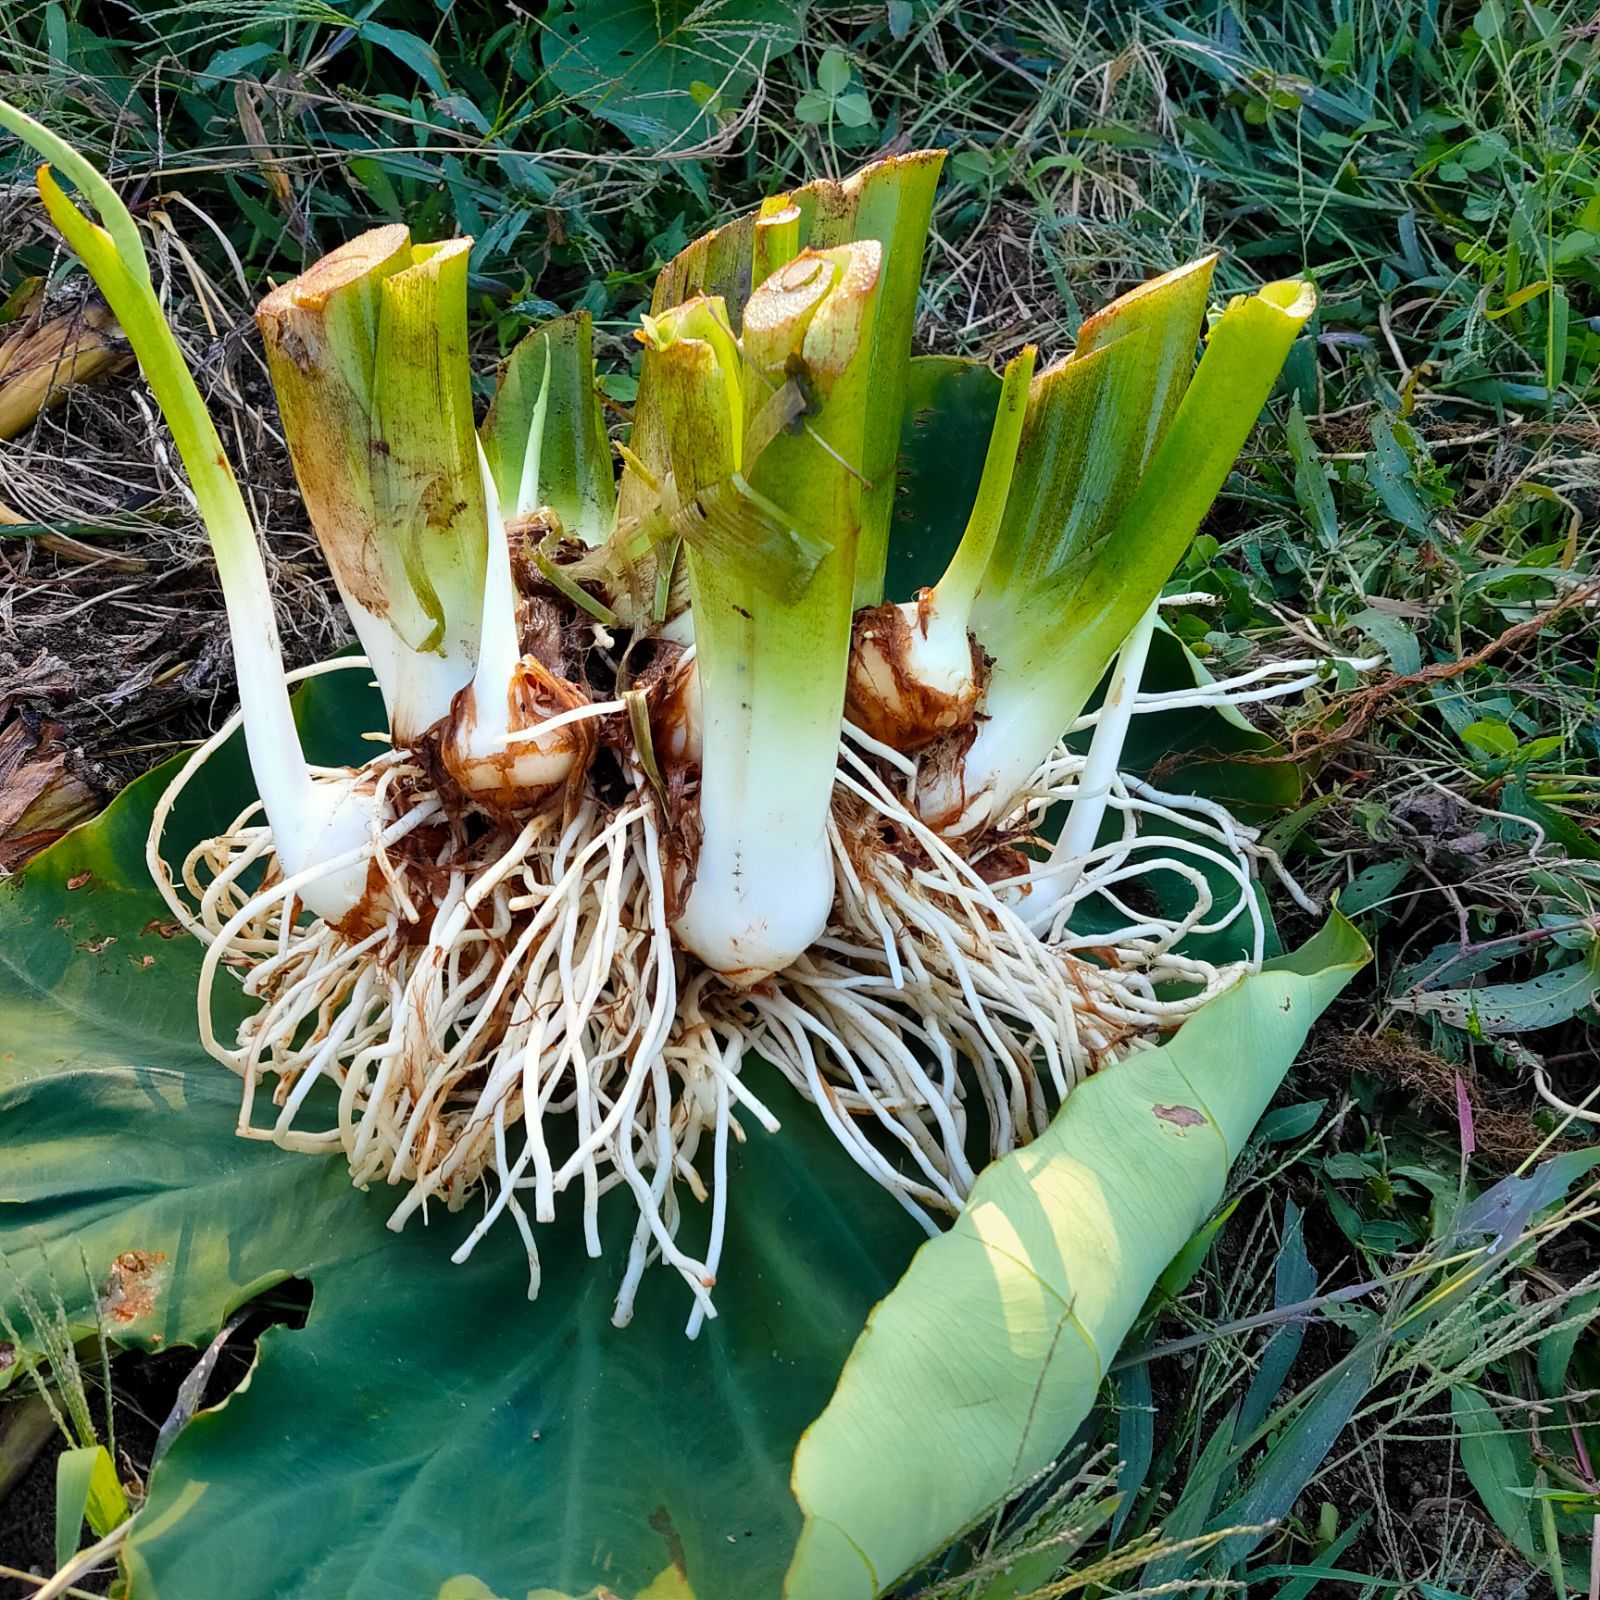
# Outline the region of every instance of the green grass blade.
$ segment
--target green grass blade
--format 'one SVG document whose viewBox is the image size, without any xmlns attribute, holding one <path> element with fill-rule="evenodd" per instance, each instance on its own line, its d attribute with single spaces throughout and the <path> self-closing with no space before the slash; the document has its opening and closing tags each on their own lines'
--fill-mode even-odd
<svg viewBox="0 0 1600 1600">
<path fill-rule="evenodd" d="M 1319 1553 L 1315 1568 L 1330 1568 L 1336 1566 L 1339 1558 L 1354 1544 L 1364 1531 L 1371 1518 L 1370 1512 L 1363 1512 L 1352 1521 L 1327 1548 Z M 1287 1579 L 1271 1600 L 1309 1600 L 1320 1578 L 1314 1569 L 1305 1576 Z"/>
<path fill-rule="evenodd" d="M 1275 1331 L 1267 1343 L 1240 1409 L 1239 1426 L 1241 1438 L 1249 1438 L 1267 1418 L 1269 1408 L 1286 1381 L 1300 1350 L 1306 1330 L 1303 1321 L 1289 1321 Z M 1282 1242 L 1275 1268 L 1274 1305 L 1278 1308 L 1308 1300 L 1316 1290 L 1316 1275 L 1304 1248 L 1302 1213 L 1292 1200 L 1286 1200 Z"/>
<path fill-rule="evenodd" d="M 1160 1537 L 1163 1545 L 1184 1545 L 1200 1536 L 1231 1474 L 1232 1456 L 1238 1418 L 1236 1409 L 1227 1411 L 1213 1429 L 1199 1455 L 1184 1476 L 1175 1503 L 1160 1525 Z M 1180 1579 L 1193 1565 L 1199 1553 L 1191 1544 L 1188 1548 L 1157 1554 L 1140 1573 L 1139 1587 L 1149 1589 Z"/>
<path fill-rule="evenodd" d="M 1118 1503 L 1110 1524 L 1109 1544 L 1114 1546 L 1135 1507 L 1151 1466 L 1154 1444 L 1154 1401 L 1148 1363 L 1140 1362 L 1118 1375 L 1118 1421 L 1117 1450 L 1120 1462 L 1117 1478 Z"/>
<path fill-rule="evenodd" d="M 77 1551 L 85 1518 L 96 1537 L 103 1537 L 128 1518 L 131 1510 L 109 1453 L 103 1444 L 65 1449 L 57 1460 L 56 1485 L 55 1560 L 59 1571 Z"/>
<path fill-rule="evenodd" d="M 1243 1527 L 1256 1528 L 1279 1521 L 1291 1509 L 1374 1384 L 1388 1340 L 1381 1327 L 1366 1335 L 1346 1359 L 1309 1392 L 1308 1399 L 1263 1455 L 1241 1492 L 1222 1506 L 1211 1521 L 1210 1532 Z M 1233 1534 L 1222 1542 L 1211 1561 L 1221 1569 L 1244 1559 L 1266 1536 L 1265 1531 Z"/>
</svg>

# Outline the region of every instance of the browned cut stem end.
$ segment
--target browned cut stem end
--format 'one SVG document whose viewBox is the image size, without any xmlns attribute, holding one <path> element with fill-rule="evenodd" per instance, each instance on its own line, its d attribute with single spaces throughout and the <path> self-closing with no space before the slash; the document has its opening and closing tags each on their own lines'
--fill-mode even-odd
<svg viewBox="0 0 1600 1600">
<path fill-rule="evenodd" d="M 76 312 L 44 320 L 37 314 L 0 329 L 0 439 L 10 439 L 31 425 L 43 410 L 61 402 L 69 386 L 89 383 L 127 365 L 133 359 L 108 308 L 93 301 Z"/>
<path fill-rule="evenodd" d="M 516 741 L 498 749 L 484 750 L 475 736 L 478 720 L 475 689 L 471 683 L 457 693 L 441 729 L 440 754 L 443 768 L 464 796 L 500 816 L 525 815 L 589 768 L 598 742 L 598 719 L 588 718 L 569 723 L 544 738 Z M 507 690 L 507 729 L 512 732 L 526 731 L 560 714 L 589 704 L 589 697 L 581 687 L 551 672 L 536 656 L 526 655 L 519 661 Z"/>
<path fill-rule="evenodd" d="M 888 602 L 855 613 L 845 711 L 850 722 L 876 740 L 904 754 L 918 751 L 937 739 L 970 727 L 975 718 L 987 663 L 978 644 L 969 639 L 973 665 L 968 687 L 958 693 L 945 692 L 920 680 L 912 664 L 913 627 L 899 606 Z M 919 614 L 928 604 L 928 590 L 918 595 Z"/>
<path fill-rule="evenodd" d="M 264 333 L 270 334 L 281 319 L 293 311 L 321 312 L 331 294 L 366 275 L 375 265 L 393 258 L 408 240 L 408 229 L 396 223 L 367 231 L 320 258 L 301 275 L 270 291 L 257 308 L 256 318 Z"/>
</svg>

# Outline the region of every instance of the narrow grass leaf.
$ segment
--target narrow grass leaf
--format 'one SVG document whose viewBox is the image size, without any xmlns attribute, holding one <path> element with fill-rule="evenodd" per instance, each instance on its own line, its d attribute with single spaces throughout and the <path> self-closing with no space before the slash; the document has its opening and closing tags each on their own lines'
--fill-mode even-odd
<svg viewBox="0 0 1600 1600">
<path fill-rule="evenodd" d="M 201 78 L 232 78 L 240 75 L 256 64 L 280 53 L 280 46 L 277 41 L 268 40 L 224 49 L 214 55 L 200 73 Z"/>
<path fill-rule="evenodd" d="M 1287 1579 L 1272 1600 L 1308 1600 L 1313 1594 L 1316 1586 L 1323 1578 L 1331 1576 L 1338 1560 L 1359 1538 L 1372 1518 L 1370 1513 L 1363 1512 L 1325 1549 L 1320 1553 L 1315 1562 L 1304 1569 L 1303 1573 Z"/>
<path fill-rule="evenodd" d="M 1297 501 L 1320 541 L 1327 548 L 1333 548 L 1339 540 L 1339 522 L 1327 471 L 1312 439 L 1297 398 L 1291 407 L 1286 430 L 1286 441 L 1294 466 L 1294 484 Z"/>
<path fill-rule="evenodd" d="M 417 74 L 435 95 L 444 96 L 448 91 L 439 55 L 431 46 L 413 34 L 375 22 L 367 21 L 360 26 L 359 33 L 365 41 L 385 51 Z"/>
<path fill-rule="evenodd" d="M 1382 1332 L 1375 1330 L 1361 1340 L 1345 1361 L 1332 1371 L 1257 1464 L 1244 1490 L 1222 1508 L 1210 1526 L 1214 1530 L 1245 1525 L 1273 1524 L 1286 1515 L 1309 1482 L 1373 1384 L 1386 1343 Z M 1223 1569 L 1245 1558 L 1266 1535 L 1243 1532 L 1224 1541 L 1215 1562 Z"/>
<path fill-rule="evenodd" d="M 1473 1389 L 1456 1384 L 1451 1389 L 1451 1411 L 1457 1437 L 1462 1466 L 1489 1515 L 1508 1540 L 1535 1564 L 1541 1565 L 1532 1523 L 1531 1500 L 1516 1490 L 1531 1490 L 1535 1477 L 1527 1435 L 1509 1433 L 1489 1403 Z"/>
<path fill-rule="evenodd" d="M 1075 1567 L 1074 1557 L 1110 1517 L 1115 1502 L 1114 1497 L 1107 1497 L 1073 1518 L 1068 1526 L 1052 1532 L 1037 1527 L 1027 1535 L 1029 1547 L 981 1590 L 965 1600 L 1037 1600 L 1065 1570 Z"/>
<path fill-rule="evenodd" d="M 1567 1373 L 1578 1342 L 1586 1333 L 1600 1305 L 1600 1288 L 1595 1288 L 1575 1297 L 1565 1309 L 1560 1324 L 1540 1342 L 1537 1359 L 1537 1373 L 1540 1395 L 1554 1400 L 1561 1397 L 1568 1391 Z"/>
<path fill-rule="evenodd" d="M 1152 1295 L 1152 1304 L 1170 1303 L 1181 1294 L 1201 1268 L 1213 1243 L 1238 1206 L 1236 1199 L 1195 1232 L 1160 1275 Z"/>
<path fill-rule="evenodd" d="M 1278 1328 L 1268 1342 L 1239 1412 L 1239 1433 L 1248 1439 L 1265 1420 L 1269 1407 L 1287 1379 L 1304 1338 L 1305 1326 L 1300 1322 L 1289 1322 Z M 1292 1199 L 1285 1202 L 1284 1236 L 1275 1267 L 1274 1308 L 1278 1309 L 1310 1299 L 1316 1288 L 1316 1275 L 1304 1248 L 1302 1214 Z"/>
<path fill-rule="evenodd" d="M 1173 1509 L 1161 1523 L 1161 1539 L 1167 1545 L 1195 1539 L 1203 1530 L 1214 1509 L 1232 1461 L 1233 1444 L 1237 1433 L 1238 1411 L 1231 1409 L 1213 1431 L 1189 1473 Z M 1147 1589 L 1179 1581 L 1193 1569 L 1203 1552 L 1191 1549 L 1159 1555 L 1145 1566 L 1140 1577 L 1140 1587 Z"/>
<path fill-rule="evenodd" d="M 1152 1457 L 1154 1436 L 1154 1403 L 1148 1362 L 1140 1362 L 1126 1369 L 1119 1378 L 1118 1436 L 1117 1447 L 1121 1463 L 1117 1477 L 1118 1504 L 1111 1521 L 1110 1543 L 1114 1545 L 1129 1517 L 1149 1469 Z"/>
<path fill-rule="evenodd" d="M 1562 384 L 1568 357 L 1568 331 L 1570 320 L 1570 307 L 1565 289 L 1558 284 L 1552 287 L 1549 305 L 1547 343 L 1547 386 L 1553 394 Z"/>
<path fill-rule="evenodd" d="M 1436 1017 L 1450 1025 L 1475 1034 L 1506 1035 L 1552 1027 L 1570 1020 L 1593 1003 L 1600 980 L 1600 958 L 1592 951 L 1582 959 L 1528 979 L 1469 988 L 1448 988 L 1404 995 L 1392 1000 L 1397 1009 Z"/>
<path fill-rule="evenodd" d="M 64 1566 L 78 1549 L 83 1524 L 86 1519 L 97 1538 L 105 1535 L 129 1516 L 129 1505 L 110 1456 L 103 1444 L 65 1449 L 57 1461 L 56 1492 L 55 1555 L 57 1568 Z"/>
</svg>

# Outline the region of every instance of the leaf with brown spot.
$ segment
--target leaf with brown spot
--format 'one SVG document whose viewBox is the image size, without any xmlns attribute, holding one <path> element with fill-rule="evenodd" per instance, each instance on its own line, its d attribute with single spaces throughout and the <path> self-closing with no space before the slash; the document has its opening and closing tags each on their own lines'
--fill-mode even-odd
<svg viewBox="0 0 1600 1600">
<path fill-rule="evenodd" d="M 801 1438 L 792 1483 L 808 1519 L 782 1593 L 790 1600 L 871 1600 L 1045 1470 L 1090 1413 L 1107 1367 L 1162 1271 L 1214 1211 L 1230 1167 L 1304 1039 L 1311 1020 L 1369 956 L 1352 926 L 1337 916 L 1306 947 L 1242 981 L 1191 1016 L 1169 1042 L 1111 1065 L 1079 1085 L 1042 1136 L 981 1172 L 967 1206 L 948 1231 L 925 1244 L 856 1344 L 829 1406 Z M 1172 1139 L 1161 1122 L 1210 1128 L 1206 1137 Z M 1289 1018 L 1278 1007 L 1287 993 L 1299 1001 Z"/>
</svg>

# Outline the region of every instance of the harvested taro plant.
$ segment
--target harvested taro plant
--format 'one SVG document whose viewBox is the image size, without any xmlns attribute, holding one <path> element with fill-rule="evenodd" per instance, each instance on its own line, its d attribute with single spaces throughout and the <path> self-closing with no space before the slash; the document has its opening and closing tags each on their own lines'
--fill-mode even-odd
<svg viewBox="0 0 1600 1600">
<path fill-rule="evenodd" d="M 104 178 L 56 136 L 8 106 L 0 122 L 41 151 L 40 196 L 124 331 L 181 454 L 225 592 L 242 703 L 236 716 L 161 781 L 144 858 L 171 917 L 199 943 L 199 1038 L 243 1086 L 237 1133 L 333 1164 L 458 1264 L 512 1229 L 538 1297 L 547 1242 L 570 1228 L 605 1266 L 613 1322 L 629 1324 L 650 1266 L 671 1268 L 691 1339 L 714 1317 L 744 1181 L 810 1121 L 934 1239 L 886 1299 L 791 1468 L 805 1530 L 777 1564 L 793 1595 L 874 1594 L 914 1567 L 1063 1447 L 1151 1282 L 1205 1214 L 1316 1010 L 1362 958 L 1346 925 L 1277 963 L 1262 875 L 1306 903 L 1249 820 L 1129 758 L 1143 717 L 1258 741 L 1235 707 L 1305 687 L 1330 663 L 1291 660 L 1212 682 L 1161 623 L 1164 592 L 1223 485 L 1316 302 L 1308 282 L 1275 282 L 1217 303 L 1211 257 L 1178 266 L 1085 319 L 1071 353 L 1046 367 L 1025 347 L 1003 369 L 910 355 L 915 306 L 942 153 L 914 152 L 784 194 L 691 245 L 663 270 L 638 332 L 642 376 L 626 439 L 608 438 L 583 313 L 539 325 L 511 351 L 479 420 L 468 357 L 468 239 L 419 244 L 398 224 L 361 234 L 266 296 L 256 315 L 300 492 L 362 650 L 311 670 L 375 678 L 383 714 L 342 731 L 369 751 L 357 765 L 318 766 L 304 754 L 256 532 L 221 441 L 156 299 L 137 226 Z M 241 724 L 256 794 L 219 831 L 173 841 L 179 800 L 206 788 Z M 939 1393 L 980 1348 L 994 1406 L 1048 1423 L 975 1452 Z M 687 1562 L 694 1595 L 777 1593 L 718 1553 Z M 1060 1276 L 1078 1348 L 1061 1352 L 1020 1308 Z M 933 495 L 947 538 L 906 527 L 905 504 Z M 917 1488 L 954 1447 L 972 1455 L 937 1493 Z M 910 1400 L 854 1411 L 877 1382 Z"/>
</svg>

